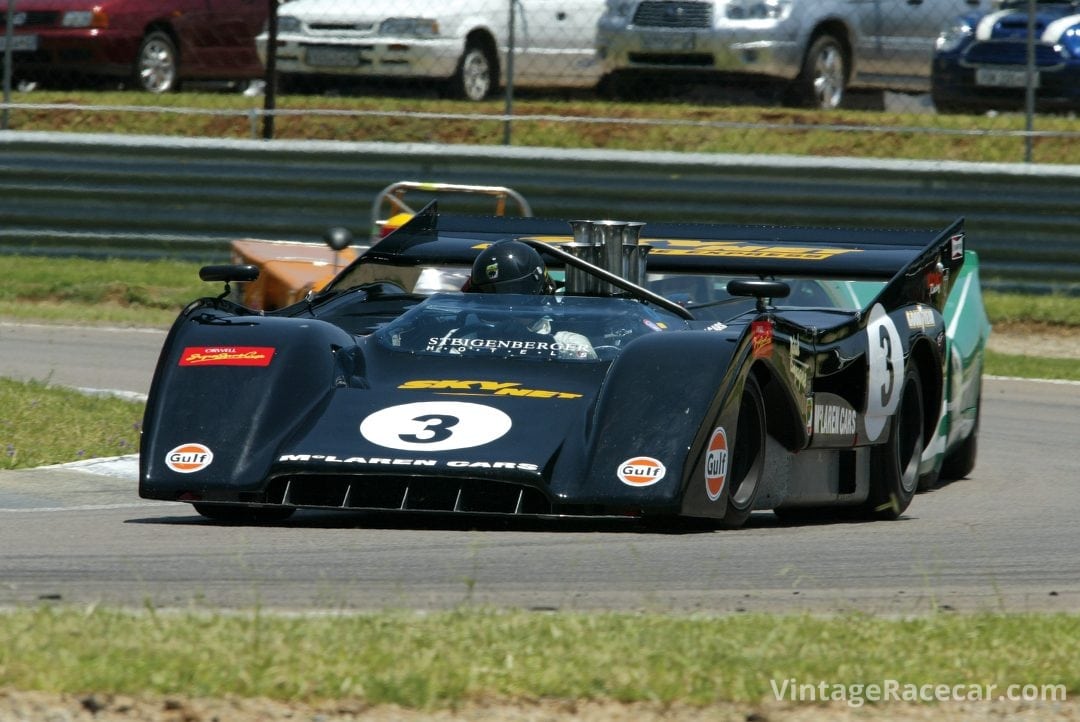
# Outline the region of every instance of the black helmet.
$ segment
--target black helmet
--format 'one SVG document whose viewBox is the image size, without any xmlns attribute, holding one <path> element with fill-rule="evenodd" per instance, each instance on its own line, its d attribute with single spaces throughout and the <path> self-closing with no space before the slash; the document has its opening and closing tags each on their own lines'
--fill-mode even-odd
<svg viewBox="0 0 1080 722">
<path fill-rule="evenodd" d="M 490 245 L 479 254 L 473 264 L 469 287 L 472 291 L 488 293 L 505 293 L 534 294 L 549 293 L 553 290 L 543 262 L 538 252 L 524 243 L 514 240 L 503 240 Z"/>
</svg>

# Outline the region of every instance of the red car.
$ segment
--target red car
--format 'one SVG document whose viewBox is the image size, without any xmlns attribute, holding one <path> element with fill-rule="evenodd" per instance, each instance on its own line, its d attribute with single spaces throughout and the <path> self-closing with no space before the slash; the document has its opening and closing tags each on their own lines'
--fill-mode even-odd
<svg viewBox="0 0 1080 722">
<path fill-rule="evenodd" d="M 114 78 L 127 87 L 158 93 L 176 90 L 182 80 L 250 80 L 263 76 L 263 67 L 256 52 L 254 37 L 262 30 L 268 15 L 268 0 L 16 0 L 12 17 L 13 77 L 20 81 L 33 81 L 45 84 L 75 79 Z M 0 51 L 6 47 L 6 14 L 0 11 Z"/>
</svg>

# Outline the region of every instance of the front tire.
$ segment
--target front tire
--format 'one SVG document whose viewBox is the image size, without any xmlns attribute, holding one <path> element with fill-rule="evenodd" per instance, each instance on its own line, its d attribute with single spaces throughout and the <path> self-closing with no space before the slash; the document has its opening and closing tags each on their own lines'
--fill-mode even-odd
<svg viewBox="0 0 1080 722">
<path fill-rule="evenodd" d="M 766 427 L 764 403 L 760 386 L 755 377 L 751 374 L 746 380 L 741 397 L 736 432 L 736 438 L 726 485 L 726 512 L 719 522 L 721 528 L 734 529 L 744 525 L 753 510 L 763 476 L 766 444 Z"/>
<path fill-rule="evenodd" d="M 138 52 L 134 69 L 134 81 L 140 89 L 153 93 L 173 92 L 179 89 L 179 55 L 175 44 L 168 34 L 161 31 L 153 31 L 143 39 Z"/>
<path fill-rule="evenodd" d="M 889 428 L 888 439 L 884 444 L 874 447 L 871 452 L 870 488 L 868 498 L 863 508 L 864 516 L 877 519 L 896 519 L 907 509 L 919 485 L 919 466 L 925 445 L 923 397 L 920 377 L 915 368 L 909 367 L 905 374 L 898 406 Z"/>
<path fill-rule="evenodd" d="M 801 71 L 793 86 L 796 104 L 823 110 L 832 110 L 840 107 L 845 99 L 845 92 L 849 74 L 849 66 L 848 55 L 842 43 L 831 35 L 825 34 L 815 38 L 806 54 Z"/>
<path fill-rule="evenodd" d="M 494 52 L 485 44 L 470 40 L 459 62 L 458 67 L 450 82 L 450 93 L 453 97 L 473 101 L 482 101 L 493 93 L 498 84 L 498 67 Z"/>
</svg>

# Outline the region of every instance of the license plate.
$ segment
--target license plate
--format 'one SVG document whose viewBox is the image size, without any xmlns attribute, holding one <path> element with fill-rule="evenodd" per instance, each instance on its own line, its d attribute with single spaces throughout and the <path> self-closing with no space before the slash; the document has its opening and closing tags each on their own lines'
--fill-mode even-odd
<svg viewBox="0 0 1080 722">
<path fill-rule="evenodd" d="M 36 51 L 39 46 L 39 39 L 37 35 L 13 35 L 11 47 L 12 51 Z M 7 38 L 5 34 L 0 31 L 0 52 L 6 51 L 7 47 Z"/>
<path fill-rule="evenodd" d="M 651 32 L 641 34 L 641 41 L 644 49 L 658 51 L 689 51 L 694 49 L 696 40 L 694 33 L 682 32 Z"/>
<path fill-rule="evenodd" d="M 360 55 L 358 50 L 354 48 L 327 46 L 314 46 L 306 49 L 306 62 L 310 65 L 324 67 L 357 67 L 360 63 Z"/>
<path fill-rule="evenodd" d="M 977 68 L 975 75 L 976 85 L 996 87 L 1022 88 L 1027 86 L 1027 70 L 1010 70 L 983 68 Z M 1039 87 L 1039 72 L 1033 74 L 1034 87 Z"/>
</svg>

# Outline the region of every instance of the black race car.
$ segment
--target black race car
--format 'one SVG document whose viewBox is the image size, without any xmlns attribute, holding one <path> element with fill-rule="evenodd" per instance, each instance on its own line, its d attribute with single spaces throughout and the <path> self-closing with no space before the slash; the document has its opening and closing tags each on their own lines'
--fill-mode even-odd
<svg viewBox="0 0 1080 722">
<path fill-rule="evenodd" d="M 982 349 L 988 332 L 973 252 L 965 252 L 962 220 L 940 231 L 851 231 L 698 224 L 660 224 L 440 215 L 434 203 L 344 268 L 325 289 L 283 309 L 262 313 L 230 301 L 229 284 L 253 280 L 258 270 L 249 266 L 208 266 L 200 275 L 227 284 L 224 294 L 195 301 L 182 311 L 163 346 L 146 408 L 140 458 L 140 496 L 191 503 L 200 514 L 219 520 L 280 520 L 299 508 L 540 516 L 700 517 L 738 528 L 755 509 L 801 518 L 843 513 L 872 518 L 897 518 L 918 490 L 943 474 L 967 474 L 975 462 Z M 483 293 L 475 283 L 474 259 L 507 238 L 524 243 L 542 255 L 552 282 L 546 293 Z"/>
</svg>

